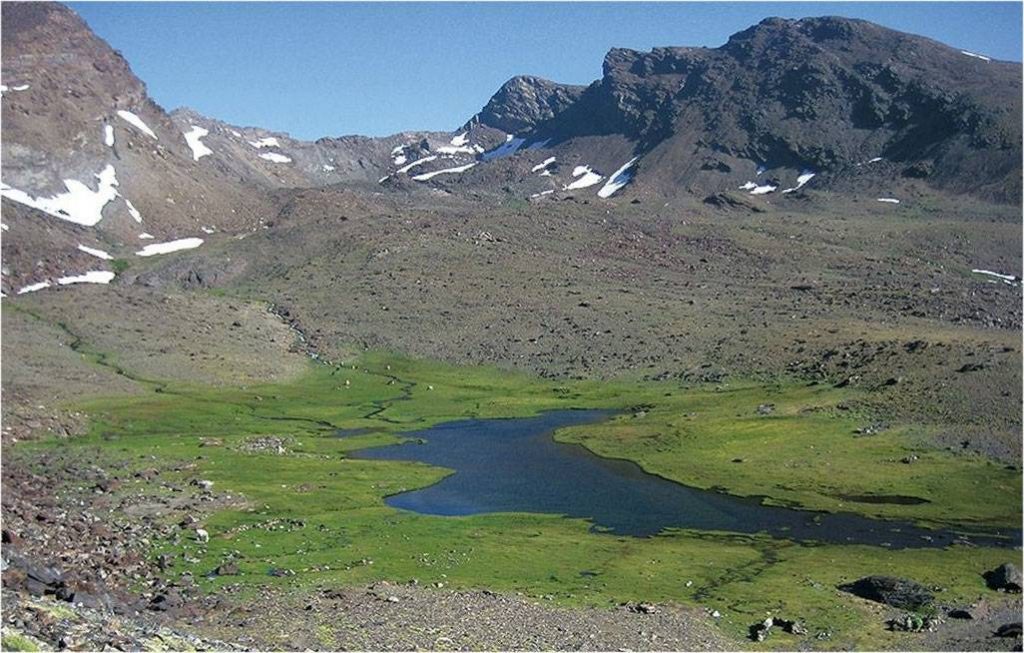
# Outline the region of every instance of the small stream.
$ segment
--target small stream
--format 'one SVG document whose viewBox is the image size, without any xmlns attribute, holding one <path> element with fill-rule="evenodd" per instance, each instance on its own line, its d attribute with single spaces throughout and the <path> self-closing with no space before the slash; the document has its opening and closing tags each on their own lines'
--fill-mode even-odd
<svg viewBox="0 0 1024 653">
<path fill-rule="evenodd" d="M 873 519 L 848 513 L 823 513 L 762 505 L 757 499 L 740 497 L 689 487 L 648 473 L 632 462 L 599 457 L 580 445 L 555 442 L 552 435 L 556 429 L 601 421 L 610 417 L 609 411 L 563 410 L 528 418 L 461 420 L 406 434 L 413 442 L 361 450 L 352 455 L 365 459 L 417 461 L 454 470 L 453 474 L 431 486 L 394 495 L 385 499 L 390 506 L 425 514 L 449 516 L 504 512 L 548 513 L 592 520 L 594 528 L 624 535 L 650 536 L 670 528 L 678 528 L 765 534 L 793 540 L 910 548 L 943 547 L 956 543 L 1007 547 L 1020 545 L 1022 532 L 985 530 L 968 534 L 946 529 L 932 531 L 907 522 Z"/>
</svg>

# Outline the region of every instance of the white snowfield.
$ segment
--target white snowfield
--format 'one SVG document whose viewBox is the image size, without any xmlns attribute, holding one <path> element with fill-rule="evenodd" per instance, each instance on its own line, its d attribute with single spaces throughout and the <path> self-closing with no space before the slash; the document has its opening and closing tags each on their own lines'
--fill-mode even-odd
<svg viewBox="0 0 1024 653">
<path fill-rule="evenodd" d="M 989 62 L 992 60 L 989 57 L 968 51 L 962 50 L 961 53 L 969 57 L 975 58 L 979 59 L 983 61 Z"/>
<path fill-rule="evenodd" d="M 393 148 L 391 152 L 392 156 L 395 156 L 399 154 L 403 151 L 406 146 L 407 145 L 398 145 Z"/>
<path fill-rule="evenodd" d="M 79 283 L 90 283 L 107 284 L 114 279 L 116 273 L 109 271 L 89 271 L 81 275 L 61 277 L 56 281 L 60 285 L 67 285 Z"/>
<path fill-rule="evenodd" d="M 96 177 L 99 181 L 98 188 L 94 191 L 80 181 L 72 179 L 63 180 L 68 192 L 58 194 L 52 197 L 34 197 L 24 191 L 8 186 L 0 181 L 0 195 L 12 200 L 40 210 L 54 217 L 84 226 L 94 226 L 103 219 L 102 209 L 119 194 L 116 189 L 118 184 L 113 166 L 108 164 Z"/>
<path fill-rule="evenodd" d="M 292 162 L 292 159 L 284 155 L 278 153 L 270 152 L 268 153 L 264 153 L 259 155 L 260 158 L 270 161 L 274 163 L 288 163 Z"/>
<path fill-rule="evenodd" d="M 525 143 L 525 139 L 513 137 L 512 135 L 508 135 L 505 143 L 492 150 L 482 153 L 481 158 L 484 161 L 489 161 L 511 156 Z"/>
<path fill-rule="evenodd" d="M 113 258 L 110 254 L 102 250 L 94 248 L 89 247 L 82 244 L 77 245 L 77 249 L 81 251 L 101 259 L 108 260 L 112 260 Z"/>
<path fill-rule="evenodd" d="M 541 192 L 530 195 L 530 198 L 533 199 L 545 196 L 551 194 L 555 192 L 552 188 L 548 190 L 542 191 Z"/>
<path fill-rule="evenodd" d="M 431 155 L 416 160 L 395 171 L 399 174 L 404 173 L 413 168 L 424 163 L 432 161 L 438 159 L 437 155 Z"/>
<path fill-rule="evenodd" d="M 109 147 L 113 147 L 115 141 L 114 136 L 114 130 L 112 125 L 108 124 L 104 126 L 104 144 Z"/>
<path fill-rule="evenodd" d="M 214 229 L 210 227 L 203 226 L 202 228 L 201 226 L 201 231 L 206 234 L 211 234 L 215 233 L 215 229 Z"/>
<path fill-rule="evenodd" d="M 816 175 L 815 173 L 808 171 L 804 171 L 797 179 L 797 185 L 791 188 L 785 189 L 781 192 L 784 194 L 788 193 L 793 192 L 800 189 Z"/>
<path fill-rule="evenodd" d="M 450 143 L 454 146 L 459 147 L 467 145 L 468 141 L 468 132 L 464 132 L 456 136 L 451 139 Z"/>
<path fill-rule="evenodd" d="M 478 164 L 475 162 L 461 166 L 438 170 L 411 177 L 414 181 L 426 181 L 436 176 L 443 174 L 459 173 L 468 170 Z"/>
<path fill-rule="evenodd" d="M 611 196 L 631 181 L 633 175 L 629 170 L 639 158 L 635 157 L 629 161 L 613 173 L 605 184 L 598 192 L 598 196 L 602 198 L 607 198 Z"/>
<path fill-rule="evenodd" d="M 327 164 L 323 164 L 322 166 L 322 170 L 328 172 L 334 171 L 335 170 L 335 166 Z"/>
<path fill-rule="evenodd" d="M 604 179 L 603 176 L 595 172 L 589 166 L 577 166 L 573 171 L 573 177 L 579 178 L 575 181 L 563 187 L 563 190 L 573 190 L 580 189 L 595 185 Z"/>
<path fill-rule="evenodd" d="M 757 188 L 758 185 L 755 182 L 749 181 L 743 185 L 738 188 L 741 190 L 751 190 Z"/>
<path fill-rule="evenodd" d="M 750 192 L 751 195 L 760 195 L 769 193 L 773 192 L 777 190 L 777 186 L 769 185 L 762 185 L 758 186 L 755 186 Z"/>
<path fill-rule="evenodd" d="M 51 285 L 49 281 L 42 281 L 25 286 L 18 290 L 16 294 L 20 295 L 37 291 L 42 289 L 47 288 Z"/>
<path fill-rule="evenodd" d="M 556 161 L 556 157 L 549 157 L 543 161 L 543 162 L 532 167 L 531 172 L 536 172 L 544 170 L 550 165 Z"/>
<path fill-rule="evenodd" d="M 901 200 L 894 198 L 877 198 L 878 202 L 895 204 L 899 204 Z"/>
<path fill-rule="evenodd" d="M 27 84 L 8 87 L 7 85 L 0 85 L 0 93 L 11 91 L 22 91 L 27 90 L 31 87 Z"/>
<path fill-rule="evenodd" d="M 141 118 L 132 112 L 125 110 L 116 111 L 119 117 L 120 117 L 137 129 L 147 135 L 156 140 L 158 140 L 157 136 Z"/>
<path fill-rule="evenodd" d="M 177 251 L 196 248 L 203 244 L 203 239 L 194 238 L 185 238 L 167 242 L 147 245 L 141 250 L 135 253 L 138 256 L 145 257 L 169 253 Z"/>
<path fill-rule="evenodd" d="M 400 166 L 407 162 L 407 158 L 404 154 L 400 154 L 393 157 L 393 164 Z"/>
<path fill-rule="evenodd" d="M 209 134 L 208 130 L 196 125 L 191 125 L 191 130 L 183 134 L 186 141 L 192 152 L 194 161 L 197 161 L 204 156 L 213 154 L 213 151 L 201 141 L 201 138 Z"/>
<path fill-rule="evenodd" d="M 250 141 L 249 144 L 257 149 L 265 147 L 280 147 L 277 137 L 266 137 L 254 141 Z"/>
<path fill-rule="evenodd" d="M 140 234 L 139 234 L 138 238 L 141 239 L 154 239 L 155 237 L 151 234 L 144 232 Z"/>
</svg>

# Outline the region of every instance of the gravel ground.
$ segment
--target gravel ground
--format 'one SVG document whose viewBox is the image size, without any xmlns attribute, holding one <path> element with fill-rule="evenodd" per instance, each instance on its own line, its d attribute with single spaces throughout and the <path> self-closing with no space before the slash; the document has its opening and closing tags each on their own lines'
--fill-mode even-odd
<svg viewBox="0 0 1024 653">
<path fill-rule="evenodd" d="M 393 650 L 683 650 L 695 651 L 736 649 L 742 645 L 723 636 L 704 610 L 674 606 L 622 606 L 614 608 L 570 608 L 545 605 L 520 596 L 481 591 L 452 591 L 431 587 L 381 582 L 364 588 L 321 589 L 307 595 L 289 596 L 270 590 L 238 613 L 208 618 L 220 625 L 209 628 L 211 634 L 252 646 L 267 645 L 291 649 Z"/>
</svg>

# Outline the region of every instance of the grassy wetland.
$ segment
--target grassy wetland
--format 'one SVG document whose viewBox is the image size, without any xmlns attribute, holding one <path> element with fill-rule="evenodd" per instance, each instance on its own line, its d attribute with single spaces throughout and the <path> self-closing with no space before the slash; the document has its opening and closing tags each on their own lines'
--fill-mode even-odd
<svg viewBox="0 0 1024 653">
<path fill-rule="evenodd" d="M 268 585 L 299 594 L 330 586 L 353 586 L 384 580 L 450 588 L 480 588 L 515 592 L 557 604 L 598 606 L 632 602 L 678 603 L 706 608 L 727 633 L 738 639 L 767 614 L 800 619 L 823 647 L 898 645 L 901 635 L 885 630 L 876 606 L 839 591 L 836 586 L 873 573 L 907 576 L 940 590 L 943 603 L 969 603 L 987 592 L 981 574 L 1006 559 L 1006 549 L 968 546 L 893 550 L 877 546 L 823 545 L 754 535 L 674 529 L 644 539 L 594 531 L 585 520 L 542 514 L 507 513 L 442 518 L 393 509 L 384 503 L 386 496 L 435 483 L 450 471 L 417 463 L 355 459 L 352 451 L 404 441 L 410 433 L 443 422 L 467 418 L 520 417 L 560 408 L 603 408 L 618 411 L 609 421 L 557 431 L 556 439 L 580 443 L 600 456 L 633 460 L 649 472 L 686 484 L 806 510 L 855 513 L 961 530 L 1013 526 L 1020 522 L 1020 474 L 980 458 L 966 458 L 920 445 L 923 424 L 895 424 L 870 436 L 859 433 L 870 420 L 858 407 L 858 390 L 792 380 L 768 384 L 754 381 L 691 386 L 651 381 L 549 381 L 492 367 L 453 366 L 377 352 L 337 364 L 310 363 L 302 374 L 286 382 L 209 386 L 191 382 L 136 379 L 145 389 L 138 394 L 78 402 L 74 407 L 88 416 L 88 434 L 71 440 L 50 439 L 21 445 L 9 454 L 29 463 L 49 448 L 66 447 L 134 479 L 116 491 L 144 496 L 165 494 L 191 482 L 212 481 L 212 495 L 222 498 L 201 520 L 208 542 L 185 530 L 151 544 L 150 556 L 170 559 L 167 576 L 191 575 L 206 592 L 229 587 L 242 595 Z M 223 576 L 211 572 L 228 561 L 237 566 L 237 575 Z M 794 637 L 780 633 L 767 646 L 795 646 Z M 920 502 L 877 502 L 863 497 L 916 497 Z M 155 466 L 165 469 L 157 481 L 136 473 Z M 91 360 L 116 369 L 117 360 L 94 352 Z"/>
</svg>

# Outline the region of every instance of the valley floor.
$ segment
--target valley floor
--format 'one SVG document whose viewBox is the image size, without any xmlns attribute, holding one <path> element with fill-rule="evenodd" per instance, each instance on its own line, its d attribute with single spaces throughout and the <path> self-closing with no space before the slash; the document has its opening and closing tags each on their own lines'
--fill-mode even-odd
<svg viewBox="0 0 1024 653">
<path fill-rule="evenodd" d="M 1005 649 L 1021 640 L 993 636 L 1021 607 L 1020 597 L 989 589 L 983 574 L 1005 562 L 1020 564 L 1020 546 L 909 549 L 796 542 L 759 535 L 678 530 L 643 539 L 593 531 L 585 520 L 517 513 L 435 518 L 389 508 L 385 496 L 438 481 L 447 471 L 420 464 L 355 459 L 352 450 L 402 441 L 407 432 L 459 418 L 524 416 L 555 408 L 609 408 L 619 413 L 604 424 L 560 430 L 556 437 L 682 483 L 802 509 L 911 521 L 930 528 L 1019 530 L 1021 521 L 1019 287 L 988 284 L 968 272 L 981 247 L 999 261 L 1019 259 L 1019 226 L 996 221 L 966 225 L 909 213 L 856 224 L 837 216 L 774 221 L 736 216 L 729 225 L 699 214 L 683 225 L 641 205 L 601 217 L 580 206 L 544 214 L 520 207 L 479 215 L 473 206 L 454 205 L 443 229 L 428 229 L 436 215 L 404 208 L 402 221 L 379 207 L 352 207 L 344 196 L 314 201 L 273 231 L 132 269 L 112 287 L 63 289 L 4 300 L 3 413 L 4 645 L 82 648 L 155 646 L 269 648 L 610 648 Z M 839 587 L 873 573 L 914 579 L 934 594 L 935 632 L 898 632 L 886 626 L 905 611 L 855 597 Z M 750 627 L 770 616 L 801 622 L 807 634 L 774 631 L 764 644 L 749 640 Z M 237 270 L 211 289 L 186 282 L 219 265 L 229 247 Z M 320 212 L 338 208 L 361 216 L 325 239 Z M 516 220 L 546 220 L 509 248 Z M 956 263 L 919 269 L 922 261 L 951 247 Z M 546 226 L 574 244 L 541 235 Z M 794 241 L 800 257 L 780 249 Z"/>
</svg>

